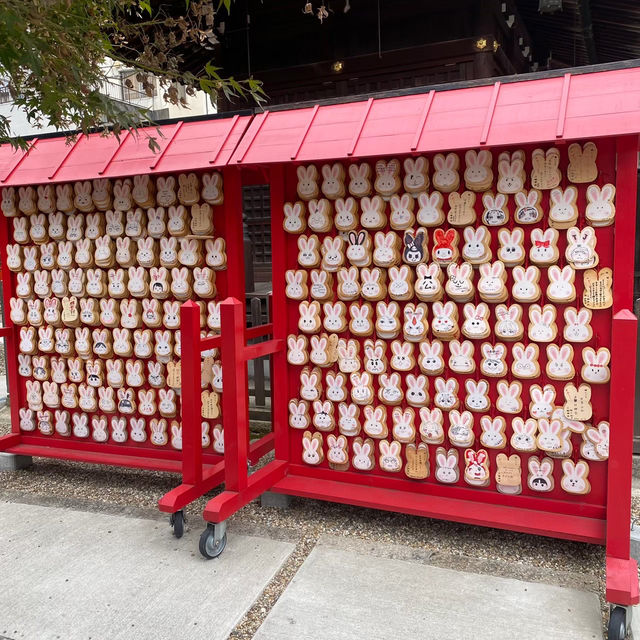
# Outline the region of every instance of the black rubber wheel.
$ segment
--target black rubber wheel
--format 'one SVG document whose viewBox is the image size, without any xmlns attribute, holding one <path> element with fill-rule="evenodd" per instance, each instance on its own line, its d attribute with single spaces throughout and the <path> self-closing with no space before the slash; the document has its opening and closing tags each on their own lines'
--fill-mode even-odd
<svg viewBox="0 0 640 640">
<path fill-rule="evenodd" d="M 183 511 L 179 511 L 171 515 L 170 523 L 173 527 L 173 535 L 179 539 L 183 536 L 184 532 L 184 528 L 185 520 Z"/>
<path fill-rule="evenodd" d="M 215 538 L 213 525 L 209 525 L 200 536 L 199 545 L 200 554 L 207 559 L 212 559 L 221 555 L 225 548 L 227 539 L 226 532 L 219 541 L 217 545 L 213 542 Z"/>
<path fill-rule="evenodd" d="M 611 609 L 608 630 L 608 636 L 609 640 L 623 640 L 627 637 L 626 620 L 626 609 L 623 607 L 615 607 Z"/>
</svg>

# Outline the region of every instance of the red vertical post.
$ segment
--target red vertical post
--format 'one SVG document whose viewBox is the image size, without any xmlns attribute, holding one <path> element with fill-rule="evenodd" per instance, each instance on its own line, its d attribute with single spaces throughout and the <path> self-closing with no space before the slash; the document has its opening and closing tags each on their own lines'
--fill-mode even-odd
<svg viewBox="0 0 640 640">
<path fill-rule="evenodd" d="M 281 164 L 270 168 L 271 226 L 272 254 L 272 307 L 273 339 L 282 339 L 286 346 L 287 330 L 287 302 L 285 292 L 286 247 L 282 221 L 285 198 L 284 193 L 284 170 Z M 273 429 L 275 436 L 275 458 L 281 460 L 289 460 L 288 397 L 288 366 L 285 349 L 273 354 L 273 376 L 271 380 L 272 398 Z"/>
<path fill-rule="evenodd" d="M 227 296 L 235 298 L 241 302 L 244 314 L 246 303 L 245 280 L 244 232 L 243 221 L 243 208 L 241 170 L 237 167 L 226 167 L 223 172 L 224 179 L 225 209 L 224 231 L 227 247 Z"/>
<path fill-rule="evenodd" d="M 5 345 L 8 381 L 8 388 L 11 416 L 11 432 L 20 433 L 19 423 L 20 391 L 17 360 L 18 356 L 18 329 L 10 319 L 10 300 L 13 293 L 13 287 L 12 274 L 7 265 L 7 245 L 9 241 L 9 228 L 10 220 L 2 216 L 0 224 L 1 267 L 4 314 L 4 324 L 12 329 L 5 338 Z"/>
<path fill-rule="evenodd" d="M 200 308 L 194 301 L 188 301 L 181 306 L 180 315 L 181 339 L 181 402 L 182 424 L 182 461 L 183 483 L 188 484 L 198 484 L 202 479 L 201 393 L 201 360 L 200 337 Z"/>
<path fill-rule="evenodd" d="M 224 429 L 225 467 L 225 483 L 227 491 L 242 491 L 247 487 L 248 475 L 248 436 L 249 432 L 248 385 L 246 362 L 244 358 L 245 338 L 245 320 L 242 302 L 230 296 L 220 304 L 222 341 L 221 348 L 221 356 L 223 385 L 222 412 Z"/>
<path fill-rule="evenodd" d="M 632 471 L 632 456 L 634 416 L 635 376 L 635 364 L 637 329 L 637 319 L 629 310 L 625 309 L 615 314 L 612 325 L 611 368 L 610 388 L 615 390 L 610 403 L 609 416 L 611 433 L 608 466 L 607 505 L 607 556 L 628 559 L 630 552 L 630 526 Z M 629 280 L 631 274 L 624 274 Z"/>
<path fill-rule="evenodd" d="M 637 136 L 630 136 L 616 139 L 616 201 L 615 246 L 613 261 L 613 308 L 610 388 L 616 390 L 616 394 L 611 396 L 609 415 L 611 430 L 607 495 L 607 556 L 628 559 L 630 552 L 630 518 L 636 360 L 637 320 L 631 311 L 632 306 L 635 240 L 637 166 Z M 613 402 L 614 398 L 625 398 L 624 402 Z"/>
<path fill-rule="evenodd" d="M 638 136 L 619 137 L 616 142 L 616 208 L 615 231 L 615 249 L 613 257 L 613 314 L 623 309 L 632 309 L 633 301 L 636 212 L 637 180 Z"/>
<path fill-rule="evenodd" d="M 611 602 L 624 605 L 637 604 L 640 600 L 636 560 L 630 558 L 630 521 L 636 360 L 637 320 L 632 313 L 634 257 L 636 205 L 637 135 L 616 139 L 616 206 L 615 239 L 613 263 L 613 308 L 610 388 L 616 390 L 615 398 L 624 398 L 623 402 L 610 401 L 609 416 L 611 431 L 609 456 L 607 467 L 606 574 L 606 597 Z"/>
</svg>

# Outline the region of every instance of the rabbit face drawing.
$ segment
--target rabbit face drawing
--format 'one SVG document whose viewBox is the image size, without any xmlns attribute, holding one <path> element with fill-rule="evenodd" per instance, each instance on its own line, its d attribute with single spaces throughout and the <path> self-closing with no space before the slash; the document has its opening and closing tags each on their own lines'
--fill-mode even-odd
<svg viewBox="0 0 640 640">
<path fill-rule="evenodd" d="M 349 168 L 349 172 L 350 180 L 348 189 L 351 195 L 355 197 L 360 198 L 367 196 L 371 193 L 371 188 L 372 188 L 370 180 L 371 170 L 367 163 L 363 163 L 359 165 L 351 165 Z"/>
<path fill-rule="evenodd" d="M 587 189 L 587 195 L 588 203 L 586 209 L 586 215 L 588 220 L 595 226 L 604 226 L 612 222 L 615 215 L 615 205 L 612 203 L 615 196 L 615 186 L 611 184 L 606 184 L 601 188 L 592 183 Z"/>
<path fill-rule="evenodd" d="M 403 183 L 405 190 L 410 193 L 418 193 L 427 189 L 429 185 L 428 174 L 428 161 L 423 157 L 419 157 L 415 159 L 411 158 L 405 159 L 403 164 L 405 172 Z"/>
<path fill-rule="evenodd" d="M 370 386 L 370 376 L 366 373 L 361 374 L 353 373 L 350 377 L 352 388 L 352 397 L 354 401 L 359 404 L 366 404 L 371 401 L 374 392 Z"/>
<path fill-rule="evenodd" d="M 586 342 L 590 340 L 592 336 L 592 330 L 590 324 L 592 314 L 589 309 L 581 309 L 577 311 L 571 308 L 566 308 L 564 314 L 565 321 L 564 334 L 565 339 L 572 342 Z"/>
<path fill-rule="evenodd" d="M 533 456 L 528 461 L 529 474 L 528 479 L 528 485 L 532 490 L 542 492 L 550 491 L 553 487 L 553 461 L 545 457 L 541 463 L 537 457 Z"/>
<path fill-rule="evenodd" d="M 454 379 L 445 380 L 441 378 L 437 378 L 435 382 L 436 393 L 434 401 L 438 407 L 447 410 L 455 408 L 458 404 L 458 401 L 456 393 L 456 384 Z"/>
<path fill-rule="evenodd" d="M 338 162 L 332 165 L 323 165 L 322 170 L 323 181 L 321 187 L 323 194 L 328 198 L 335 199 L 344 193 L 344 171 L 342 167 Z"/>
<path fill-rule="evenodd" d="M 354 229 L 356 225 L 356 219 L 357 205 L 355 201 L 351 196 L 345 200 L 338 198 L 335 203 L 335 210 L 336 212 L 334 220 L 336 228 L 340 231 L 350 231 Z"/>
<path fill-rule="evenodd" d="M 402 401 L 403 393 L 400 384 L 400 376 L 396 373 L 390 374 L 392 375 L 382 374 L 379 379 L 380 385 L 380 390 L 379 395 L 384 402 L 388 404 L 396 404 Z"/>
<path fill-rule="evenodd" d="M 306 227 L 306 223 L 304 217 L 304 206 L 302 202 L 296 202 L 295 204 L 285 203 L 284 208 L 284 230 L 290 233 L 302 233 Z"/>
<path fill-rule="evenodd" d="M 513 433 L 510 442 L 512 447 L 519 451 L 528 452 L 536 450 L 536 443 L 535 436 L 537 429 L 537 425 L 536 421 L 532 419 L 528 419 L 525 421 L 519 417 L 515 417 L 512 422 L 512 427 Z"/>
<path fill-rule="evenodd" d="M 568 244 L 565 253 L 567 260 L 573 264 L 576 269 L 586 269 L 591 268 L 597 265 L 599 260 L 598 255 L 595 251 L 596 237 L 593 228 L 589 227 L 579 230 L 576 226 L 567 230 L 567 236 Z"/>
<path fill-rule="evenodd" d="M 379 444 L 380 451 L 379 464 L 382 469 L 389 472 L 398 472 L 402 467 L 402 463 L 400 459 L 400 444 L 394 441 L 390 445 L 387 441 L 383 440 Z"/>
<path fill-rule="evenodd" d="M 289 403 L 289 424 L 292 428 L 301 429 L 306 429 L 309 425 L 308 411 L 309 409 L 308 404 L 304 401 L 291 400 Z"/>
<path fill-rule="evenodd" d="M 436 479 L 440 482 L 447 484 L 457 483 L 459 477 L 458 466 L 458 459 L 457 452 L 451 448 L 447 454 L 443 448 L 439 448 L 436 457 L 437 466 L 436 471 Z"/>
<path fill-rule="evenodd" d="M 360 471 L 370 471 L 374 465 L 372 458 L 372 441 L 367 441 L 363 444 L 359 438 L 353 443 L 353 450 L 354 454 L 352 460 L 353 467 Z"/>
<path fill-rule="evenodd" d="M 358 418 L 359 409 L 355 404 L 348 405 L 342 402 L 339 406 L 339 428 L 341 433 L 347 436 L 353 436 L 357 435 L 360 429 Z"/>
<path fill-rule="evenodd" d="M 299 166 L 296 171 L 298 179 L 297 188 L 298 195 L 304 200 L 309 200 L 317 196 L 318 192 L 318 187 L 317 183 L 318 179 L 318 173 L 316 168 L 313 164 L 306 167 Z"/>
<path fill-rule="evenodd" d="M 519 413 L 522 407 L 522 401 L 520 400 L 521 386 L 517 383 L 508 384 L 504 381 L 499 381 L 497 387 L 498 394 L 499 396 L 496 405 L 499 411 L 512 414 Z"/>
<path fill-rule="evenodd" d="M 485 411 L 489 406 L 489 400 L 487 396 L 488 389 L 488 385 L 485 380 L 481 380 L 477 383 L 471 380 L 466 380 L 465 387 L 467 392 L 466 403 L 469 408 L 474 411 Z"/>
<path fill-rule="evenodd" d="M 435 170 L 433 178 L 433 185 L 447 192 L 452 191 L 456 188 L 459 181 L 459 176 L 457 170 L 459 163 L 458 157 L 455 154 L 451 153 L 445 157 L 441 154 L 437 154 L 434 158 L 433 163 Z"/>
<path fill-rule="evenodd" d="M 575 463 L 570 460 L 563 460 L 562 464 L 563 474 L 561 485 L 566 492 L 576 494 L 580 494 L 588 492 L 589 488 L 589 484 L 587 478 L 589 471 L 587 464 L 583 461 Z"/>
</svg>

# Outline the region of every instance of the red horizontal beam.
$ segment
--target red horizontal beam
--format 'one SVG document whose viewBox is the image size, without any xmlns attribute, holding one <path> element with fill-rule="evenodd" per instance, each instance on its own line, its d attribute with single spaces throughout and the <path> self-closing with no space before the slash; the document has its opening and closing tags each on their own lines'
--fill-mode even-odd
<svg viewBox="0 0 640 640">
<path fill-rule="evenodd" d="M 20 443 L 20 433 L 12 433 L 7 435 L 0 437 L 0 451 L 7 451 L 7 449 L 15 446 Z"/>
<path fill-rule="evenodd" d="M 280 339 L 269 340 L 269 341 L 247 346 L 244 351 L 244 360 L 250 360 L 265 356 L 280 351 L 283 347 L 284 341 Z"/>
<path fill-rule="evenodd" d="M 215 497 L 207 503 L 203 513 L 204 519 L 208 522 L 218 523 L 225 520 L 261 494 L 269 489 L 284 476 L 288 463 L 283 460 L 274 460 L 250 476 L 248 480 L 247 487 L 240 492 L 226 491 Z"/>
<path fill-rule="evenodd" d="M 99 464 L 168 472 L 181 472 L 181 460 L 162 459 L 147 457 L 142 455 L 138 456 L 77 450 L 26 444 L 19 444 L 5 449 L 6 452 L 21 455 L 52 458 L 86 463 Z"/>
<path fill-rule="evenodd" d="M 221 344 L 221 335 L 216 335 L 218 336 L 213 336 L 201 339 L 200 344 L 201 351 L 208 350 L 214 348 L 219 348 Z"/>
<path fill-rule="evenodd" d="M 272 490 L 280 493 L 415 515 L 476 525 L 592 543 L 603 544 L 605 540 L 605 520 L 491 504 L 483 504 L 404 491 L 349 484 L 335 481 L 292 475 L 288 475 L 273 485 Z"/>
</svg>

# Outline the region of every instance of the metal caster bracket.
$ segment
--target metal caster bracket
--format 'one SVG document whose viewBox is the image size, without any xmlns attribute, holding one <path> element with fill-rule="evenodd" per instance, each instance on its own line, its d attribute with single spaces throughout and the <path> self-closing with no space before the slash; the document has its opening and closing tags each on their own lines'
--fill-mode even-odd
<svg viewBox="0 0 640 640">
<path fill-rule="evenodd" d="M 199 543 L 199 549 L 204 558 L 211 559 L 215 558 L 221 555 L 225 548 L 227 539 L 226 532 L 226 520 L 219 523 L 209 523 L 201 535 Z"/>
</svg>

